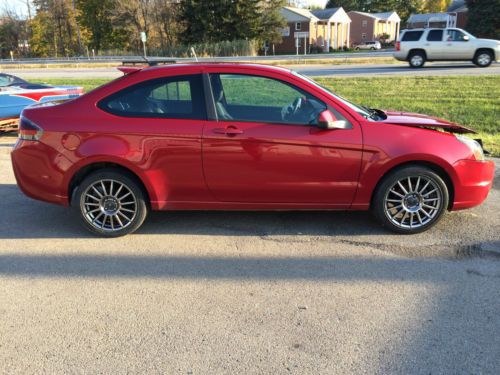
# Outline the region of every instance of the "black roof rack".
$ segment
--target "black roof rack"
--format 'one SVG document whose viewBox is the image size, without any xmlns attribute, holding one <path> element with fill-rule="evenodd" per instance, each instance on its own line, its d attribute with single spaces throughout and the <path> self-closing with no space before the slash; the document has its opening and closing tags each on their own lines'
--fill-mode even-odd
<svg viewBox="0 0 500 375">
<path fill-rule="evenodd" d="M 144 65 L 153 66 L 162 65 L 173 64 L 177 63 L 177 61 L 173 59 L 152 59 L 142 58 L 144 59 L 130 60 L 124 60 L 122 61 L 122 65 Z"/>
</svg>

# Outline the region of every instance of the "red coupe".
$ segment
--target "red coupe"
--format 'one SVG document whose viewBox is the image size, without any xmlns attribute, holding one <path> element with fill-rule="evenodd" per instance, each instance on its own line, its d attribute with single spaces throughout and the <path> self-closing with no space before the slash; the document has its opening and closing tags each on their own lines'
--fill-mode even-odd
<svg viewBox="0 0 500 375">
<path fill-rule="evenodd" d="M 125 76 L 64 104 L 33 106 L 24 110 L 21 117 L 19 139 L 11 155 L 18 186 L 31 198 L 76 208 L 85 226 L 94 233 L 110 237 L 131 233 L 141 226 L 149 210 L 370 210 L 385 227 L 400 233 L 414 233 L 424 231 L 436 223 L 446 210 L 460 210 L 478 205 L 484 201 L 491 187 L 494 174 L 494 162 L 485 160 L 480 143 L 457 133 L 474 133 L 465 127 L 443 120 L 423 115 L 366 108 L 349 102 L 309 79 L 285 68 L 245 64 L 203 64 L 199 63 L 151 67 L 122 67 Z"/>
</svg>

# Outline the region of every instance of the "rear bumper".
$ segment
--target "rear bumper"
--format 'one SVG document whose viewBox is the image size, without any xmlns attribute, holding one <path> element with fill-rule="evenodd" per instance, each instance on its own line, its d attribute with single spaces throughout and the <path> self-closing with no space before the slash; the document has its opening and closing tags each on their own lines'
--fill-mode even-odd
<svg viewBox="0 0 500 375">
<path fill-rule="evenodd" d="M 454 201 L 451 210 L 458 210 L 465 209 L 480 205 L 486 198 L 492 186 L 494 177 L 495 165 L 493 161 L 484 161 L 484 162 L 469 160 L 460 160 L 453 165 L 456 173 L 457 181 L 455 181 Z"/>
<path fill-rule="evenodd" d="M 393 53 L 393 57 L 397 60 L 402 61 L 406 61 L 407 59 L 407 53 L 402 51 L 397 51 Z"/>
<path fill-rule="evenodd" d="M 67 194 L 67 190 L 64 186 L 64 175 L 70 164 L 69 160 L 52 148 L 40 142 L 26 141 L 18 141 L 11 154 L 12 163 L 15 176 L 18 186 L 24 194 L 34 199 L 67 206 L 69 205 Z"/>
</svg>

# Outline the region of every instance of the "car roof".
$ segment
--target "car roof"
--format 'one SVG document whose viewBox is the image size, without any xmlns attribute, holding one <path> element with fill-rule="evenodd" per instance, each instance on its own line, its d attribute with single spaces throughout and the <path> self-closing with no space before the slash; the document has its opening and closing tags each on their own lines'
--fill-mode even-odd
<svg viewBox="0 0 500 375">
<path fill-rule="evenodd" d="M 291 70 L 283 67 L 263 64 L 251 63 L 220 62 L 193 62 L 191 63 L 177 63 L 164 65 L 160 65 L 142 68 L 141 71 L 152 71 L 161 70 L 178 69 L 184 67 L 220 68 L 232 68 L 253 69 L 257 69 L 266 71 L 270 72 L 274 72 L 289 73 Z"/>
</svg>

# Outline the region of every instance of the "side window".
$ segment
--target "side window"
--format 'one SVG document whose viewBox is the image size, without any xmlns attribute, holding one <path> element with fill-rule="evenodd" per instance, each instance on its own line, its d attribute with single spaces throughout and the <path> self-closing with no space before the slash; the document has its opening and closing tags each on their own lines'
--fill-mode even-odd
<svg viewBox="0 0 500 375">
<path fill-rule="evenodd" d="M 362 23 L 362 27 L 365 28 L 367 27 L 367 20 L 363 20 Z"/>
<path fill-rule="evenodd" d="M 207 119 L 203 91 L 203 85 L 201 75 L 188 75 L 163 78 L 147 81 L 131 86 L 112 95 L 99 102 L 98 106 L 103 110 L 119 116 L 132 117 L 168 118 L 191 119 Z"/>
<path fill-rule="evenodd" d="M 443 37 L 443 30 L 430 30 L 427 36 L 427 41 L 442 41 Z"/>
<path fill-rule="evenodd" d="M 406 31 L 403 36 L 402 39 L 402 41 L 419 41 L 423 33 L 423 31 Z"/>
<path fill-rule="evenodd" d="M 465 34 L 462 32 L 458 30 L 447 30 L 446 34 L 446 41 L 465 41 L 464 38 Z"/>
<path fill-rule="evenodd" d="M 295 30 L 298 31 L 302 30 L 301 29 L 301 24 L 300 22 L 296 22 L 295 26 Z"/>
<path fill-rule="evenodd" d="M 327 108 L 323 102 L 306 92 L 285 82 L 260 76 L 232 74 L 211 75 L 211 82 L 218 118 L 224 121 L 242 121 L 297 124 L 303 125 L 316 124 L 318 114 Z"/>
</svg>

